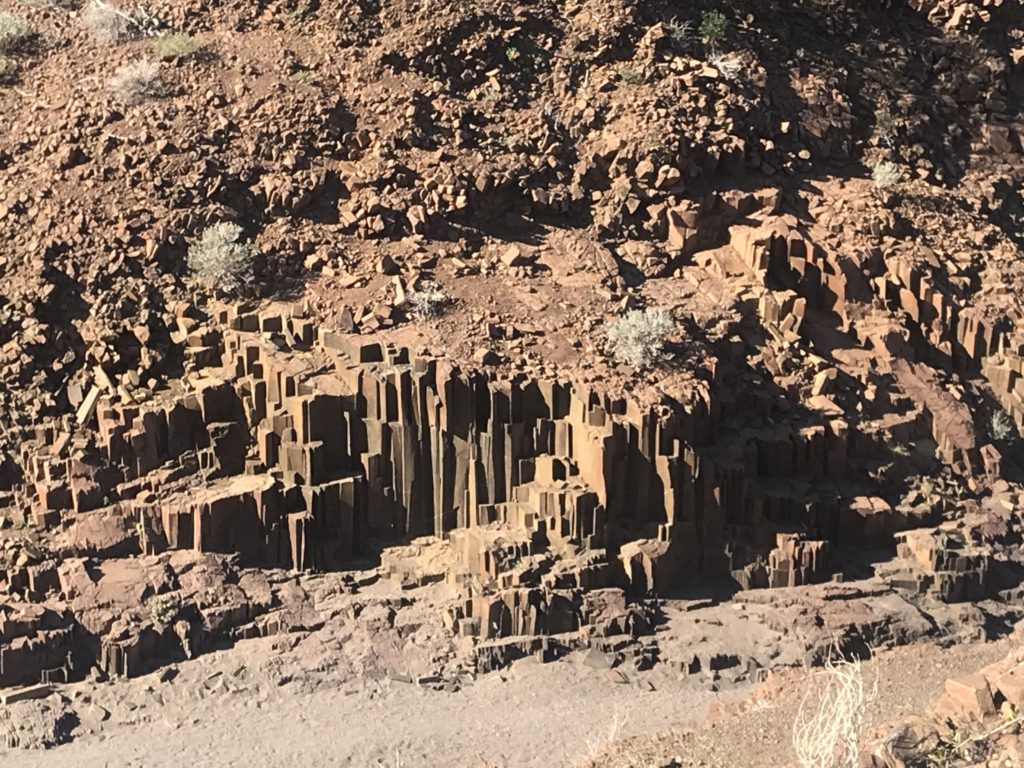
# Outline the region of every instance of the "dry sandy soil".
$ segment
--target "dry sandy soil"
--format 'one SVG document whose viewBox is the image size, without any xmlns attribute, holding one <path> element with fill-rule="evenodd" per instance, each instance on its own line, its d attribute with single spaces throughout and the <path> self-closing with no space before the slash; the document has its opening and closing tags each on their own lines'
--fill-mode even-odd
<svg viewBox="0 0 1024 768">
<path fill-rule="evenodd" d="M 252 641 L 188 664 L 171 682 L 160 682 L 157 675 L 102 685 L 82 684 L 61 689 L 61 695 L 74 698 L 86 695 L 113 708 L 131 707 L 136 723 L 115 726 L 44 752 L 0 751 L 4 766 L 15 768 L 196 765 L 241 766 L 289 763 L 307 766 L 421 766 L 425 768 L 541 768 L 661 766 L 675 759 L 680 766 L 780 768 L 794 764 L 789 734 L 807 680 L 806 673 L 791 672 L 764 685 L 758 694 L 753 686 L 732 687 L 725 693 L 713 693 L 697 682 L 679 682 L 660 671 L 630 675 L 627 683 L 612 683 L 602 672 L 584 665 L 580 657 L 543 665 L 532 658 L 515 663 L 508 671 L 483 677 L 452 694 L 392 681 L 305 684 L 302 680 L 279 686 L 248 671 L 269 653 L 267 641 Z M 975 669 L 1005 656 L 1015 643 L 1007 640 L 988 644 L 968 644 L 946 649 L 925 645 L 885 652 L 863 666 L 868 681 L 878 680 L 878 695 L 869 708 L 868 731 L 872 733 L 905 715 L 920 712 L 933 702 L 946 678 Z"/>
<path fill-rule="evenodd" d="M 236 766 L 286 764 L 310 766 L 416 766 L 474 768 L 486 766 L 549 768 L 574 765 L 600 750 L 609 736 L 651 735 L 678 722 L 693 722 L 702 718 L 710 702 L 721 698 L 695 683 L 681 683 L 660 673 L 631 675 L 628 683 L 616 683 L 575 659 L 543 665 L 531 658 L 516 663 L 505 672 L 488 675 L 452 694 L 389 680 L 373 683 L 353 682 L 306 691 L 300 682 L 277 687 L 271 680 L 256 682 L 244 673 L 234 678 L 229 670 L 248 663 L 261 649 L 247 647 L 208 656 L 188 667 L 171 683 L 158 683 L 155 676 L 97 687 L 85 684 L 62 692 L 69 696 L 86 690 L 95 701 L 132 701 L 139 724 L 118 726 L 45 752 L 6 752 L 2 756 L 4 766 L 163 766 L 198 765 Z M 217 671 L 225 678 L 213 691 L 205 690 L 202 679 Z"/>
</svg>

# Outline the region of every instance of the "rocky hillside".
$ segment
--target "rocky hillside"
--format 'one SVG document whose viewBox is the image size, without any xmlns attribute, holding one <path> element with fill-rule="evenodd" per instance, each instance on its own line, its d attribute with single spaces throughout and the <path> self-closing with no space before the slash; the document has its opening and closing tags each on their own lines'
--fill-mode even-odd
<svg viewBox="0 0 1024 768">
<path fill-rule="evenodd" d="M 498 335 L 490 325 L 519 324 L 520 344 L 497 344 L 512 365 L 554 356 L 560 364 L 601 364 L 604 327 L 621 305 L 690 292 L 678 314 L 692 316 L 698 337 L 737 317 L 728 304 L 701 305 L 701 288 L 678 275 L 737 238 L 731 229 L 746 217 L 785 223 L 814 247 L 834 253 L 846 300 L 896 310 L 885 316 L 948 358 L 979 357 L 961 347 L 951 318 L 968 311 L 984 329 L 986 352 L 1016 337 L 1020 216 L 1022 16 L 1019 2 L 816 3 L 504 2 L 186 3 L 163 0 L 136 7 L 53 2 L 8 6 L 26 25 L 26 33 L 5 46 L 5 81 L 0 93 L 0 261 L 6 278 L 0 301 L 4 434 L 73 410 L 101 366 L 103 383 L 124 397 L 142 397 L 182 369 L 176 302 L 194 302 L 186 249 L 211 223 L 236 220 L 260 250 L 250 288 L 253 295 L 303 296 L 335 323 L 344 304 L 359 318 L 340 322 L 367 332 L 408 322 L 394 307 L 393 275 L 407 288 L 428 279 L 459 304 L 458 321 L 444 329 L 447 353 L 468 358 Z M 488 286 L 560 285 L 559 306 L 489 295 Z M 141 93 L 125 93 L 124 67 L 153 63 Z M 537 325 L 557 328 L 558 338 L 535 344 L 530 331 Z M 900 290 L 918 294 L 921 306 L 904 307 Z"/>
<path fill-rule="evenodd" d="M 1018 0 L 823 1 L 464 0 L 220 1 L 0 0 L 0 613 L 0 652 L 20 662 L 0 669 L 0 686 L 135 674 L 244 638 L 353 632 L 389 648 L 352 664 L 396 675 L 402 642 L 426 627 L 416 678 L 443 689 L 533 654 L 546 662 L 578 651 L 613 676 L 622 664 L 741 684 L 768 667 L 818 662 L 834 641 L 853 654 L 933 637 L 949 642 L 1002 635 L 1019 619 L 1024 563 L 1024 384 L 1024 5 Z M 380 611 L 360 622 L 365 598 Z"/>
</svg>

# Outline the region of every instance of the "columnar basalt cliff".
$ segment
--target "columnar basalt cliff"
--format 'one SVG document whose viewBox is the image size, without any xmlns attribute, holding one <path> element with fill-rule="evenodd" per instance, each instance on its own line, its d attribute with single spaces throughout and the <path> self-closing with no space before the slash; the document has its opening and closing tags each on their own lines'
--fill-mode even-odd
<svg viewBox="0 0 1024 768">
<path fill-rule="evenodd" d="M 76 437 L 51 434 L 22 448 L 29 475 L 20 499 L 39 525 L 66 530 L 69 544 L 101 553 L 120 549 L 154 554 L 173 548 L 241 555 L 246 562 L 296 569 L 335 570 L 386 545 L 424 536 L 457 537 L 477 575 L 498 576 L 491 558 L 470 551 L 509 531 L 523 533 L 521 558 L 549 551 L 574 564 L 563 577 L 577 584 L 616 584 L 635 594 L 671 591 L 691 577 L 733 575 L 750 586 L 808 583 L 829 576 L 826 543 L 856 545 L 903 527 L 908 521 L 885 508 L 841 496 L 850 438 L 841 419 L 810 428 L 785 424 L 720 441 L 720 385 L 710 373 L 686 402 L 668 400 L 648 408 L 584 385 L 471 372 L 388 345 L 319 329 L 308 319 L 287 314 L 242 312 L 227 307 L 206 337 L 224 366 L 199 369 L 188 381 L 189 391 L 142 405 L 115 405 L 90 393 L 80 420 L 97 422 L 95 442 L 76 451 Z M 819 493 L 787 492 L 779 482 L 822 482 Z M 113 540 L 100 543 L 97 531 L 109 531 Z"/>
<path fill-rule="evenodd" d="M 769 399 L 721 402 L 729 387 L 709 364 L 685 401 L 669 399 L 643 407 L 630 397 L 612 398 L 587 385 L 470 371 L 381 342 L 325 330 L 293 306 L 256 310 L 222 305 L 188 335 L 192 371 L 179 387 L 141 404 L 114 403 L 96 387 L 85 396 L 73 432 L 42 431 L 22 447 L 23 482 L 15 487 L 14 506 L 50 537 L 53 559 L 12 566 L 7 583 L 39 601 L 58 591 L 70 605 L 5 625 L 4 684 L 75 674 L 76 638 L 93 637 L 85 661 L 120 675 L 146 669 L 153 659 L 191 654 L 219 632 L 263 634 L 283 625 L 259 618 L 274 602 L 266 578 L 209 561 L 206 591 L 236 583 L 240 602 L 227 610 L 218 601 L 190 617 L 179 613 L 182 573 L 195 569 L 173 551 L 237 557 L 240 566 L 306 571 L 343 570 L 381 557 L 383 570 L 400 581 L 448 580 L 466 599 L 449 609 L 455 632 L 479 641 L 478 662 L 485 669 L 538 646 L 540 638 L 581 632 L 587 643 L 648 631 L 652 617 L 623 598 L 673 594 L 695 584 L 729 578 L 744 588 L 797 586 L 828 580 L 840 569 L 831 552 L 883 545 L 902 529 L 938 522 L 942 509 L 927 505 L 895 510 L 878 496 L 869 496 L 850 468 L 872 458 L 878 447 L 839 416 L 814 426 L 784 416 Z M 1011 585 L 993 572 L 991 555 L 944 555 L 951 539 L 924 529 L 906 533 L 892 584 L 952 601 L 983 598 Z M 139 580 L 138 605 L 174 593 L 172 619 L 146 628 L 79 615 L 75 607 L 108 591 L 105 580 Z M 385 548 L 426 538 L 450 544 L 449 566 L 427 573 Z M 978 456 L 942 437 L 945 424 L 931 424 L 943 451 L 969 475 Z M 143 556 L 111 568 L 137 576 L 109 576 L 76 557 L 117 558 Z M 163 586 L 150 574 L 154 568 L 172 574 Z M 728 419 L 746 425 L 739 433 L 726 429 Z"/>
</svg>

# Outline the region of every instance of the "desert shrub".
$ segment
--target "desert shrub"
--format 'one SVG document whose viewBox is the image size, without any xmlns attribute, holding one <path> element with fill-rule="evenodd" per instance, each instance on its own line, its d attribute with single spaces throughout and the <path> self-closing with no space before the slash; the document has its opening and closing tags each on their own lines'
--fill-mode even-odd
<svg viewBox="0 0 1024 768">
<path fill-rule="evenodd" d="M 450 302 L 448 296 L 438 287 L 432 284 L 428 284 L 419 290 L 408 292 L 405 303 L 408 313 L 417 320 L 424 320 L 439 317 Z"/>
<path fill-rule="evenodd" d="M 899 167 L 896 163 L 889 161 L 882 161 L 872 166 L 872 177 L 876 186 L 880 188 L 884 188 L 892 186 L 900 181 L 901 177 L 901 172 Z"/>
<path fill-rule="evenodd" d="M 506 59 L 522 76 L 529 80 L 536 78 L 549 66 L 551 55 L 545 47 L 542 40 L 521 30 L 512 36 L 506 49 Z"/>
<path fill-rule="evenodd" d="M 82 23 L 98 41 L 111 43 L 127 41 L 138 36 L 155 36 L 165 26 L 160 20 L 137 4 L 129 13 L 119 9 L 102 0 L 92 0 L 83 10 L 81 16 Z"/>
<path fill-rule="evenodd" d="M 146 603 L 151 618 L 154 623 L 165 625 L 170 623 L 177 618 L 182 606 L 180 598 L 174 594 L 159 594 L 150 598 Z"/>
<path fill-rule="evenodd" d="M 81 16 L 82 23 L 99 42 L 121 42 L 132 38 L 135 34 L 136 26 L 130 16 L 107 4 L 93 0 L 83 10 Z"/>
<path fill-rule="evenodd" d="M 716 53 L 709 57 L 709 63 L 722 74 L 722 76 L 729 80 L 737 80 L 743 71 L 743 63 L 735 56 Z"/>
<path fill-rule="evenodd" d="M 722 42 L 725 38 L 728 22 L 724 14 L 716 10 L 703 12 L 698 31 L 702 39 L 708 44 L 713 45 Z"/>
<path fill-rule="evenodd" d="M 1020 733 L 1020 727 L 1024 716 L 1008 702 L 1004 702 L 1000 710 L 999 722 L 989 727 L 981 728 L 981 723 L 976 722 L 956 723 L 951 731 L 936 733 L 937 741 L 925 754 L 918 755 L 925 761 L 912 763 L 929 768 L 960 768 L 966 765 L 994 765 L 1007 766 L 1016 765 L 1008 757 L 1005 761 L 994 759 L 1002 742 L 997 736 L 1005 731 Z"/>
<path fill-rule="evenodd" d="M 618 75 L 623 82 L 630 84 L 642 84 L 645 80 L 644 74 L 639 70 L 631 67 L 623 67 L 618 70 Z"/>
<path fill-rule="evenodd" d="M 194 38 L 184 33 L 172 33 L 158 36 L 153 39 L 152 46 L 154 56 L 161 60 L 185 59 L 195 55 L 202 49 L 202 44 Z"/>
<path fill-rule="evenodd" d="M 29 35 L 29 28 L 27 22 L 21 17 L 15 14 L 4 11 L 0 11 L 0 53 L 8 51 Z"/>
<path fill-rule="evenodd" d="M 316 85 L 320 82 L 316 73 L 310 70 L 303 69 L 305 70 L 300 70 L 294 74 L 295 79 L 304 85 L 312 86 Z"/>
<path fill-rule="evenodd" d="M 689 21 L 682 21 L 676 18 L 664 23 L 664 28 L 668 36 L 672 42 L 678 45 L 682 45 L 688 41 L 692 32 L 692 23 Z"/>
<path fill-rule="evenodd" d="M 258 250 L 253 244 L 238 242 L 243 230 L 236 223 L 222 222 L 211 226 L 204 230 L 199 240 L 192 244 L 188 252 L 188 264 L 202 282 L 210 288 L 225 294 L 237 294 L 253 281 L 255 260 Z"/>
<path fill-rule="evenodd" d="M 887 443 L 890 450 L 894 455 L 905 458 L 910 457 L 912 454 L 911 448 L 907 444 L 894 442 Z"/>
<path fill-rule="evenodd" d="M 139 60 L 119 67 L 108 82 L 108 90 L 121 102 L 128 105 L 135 105 L 152 98 L 160 97 L 164 91 L 164 87 L 160 74 L 160 67 L 159 63 L 146 60 Z"/>
<path fill-rule="evenodd" d="M 639 369 L 652 367 L 665 359 L 665 337 L 674 331 L 676 326 L 669 312 L 656 308 L 650 308 L 646 310 L 632 310 L 619 317 L 608 331 L 608 337 L 611 343 L 614 357 Z"/>
<path fill-rule="evenodd" d="M 875 133 L 881 143 L 888 147 L 892 148 L 895 143 L 896 133 L 895 122 L 891 112 L 887 107 L 881 107 L 875 111 Z"/>
<path fill-rule="evenodd" d="M 866 708 L 875 693 L 874 687 L 869 689 L 865 684 L 860 661 L 833 660 L 829 659 L 822 670 L 813 675 L 806 693 L 801 701 L 793 727 L 792 740 L 799 765 L 803 768 L 859 768 L 859 741 Z"/>
<path fill-rule="evenodd" d="M 1000 409 L 992 414 L 990 421 L 990 431 L 991 435 L 995 440 L 1004 441 L 1010 440 L 1016 437 L 1017 433 L 1016 425 L 1013 419 L 1007 411 Z"/>
</svg>

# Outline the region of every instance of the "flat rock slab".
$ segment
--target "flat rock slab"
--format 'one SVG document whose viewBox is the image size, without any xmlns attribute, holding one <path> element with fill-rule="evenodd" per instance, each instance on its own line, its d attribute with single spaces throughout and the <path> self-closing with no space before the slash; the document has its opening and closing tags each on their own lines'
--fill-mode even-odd
<svg viewBox="0 0 1024 768">
<path fill-rule="evenodd" d="M 21 701 L 45 698 L 51 694 L 53 690 L 49 684 L 41 684 L 39 685 L 29 686 L 7 691 L 0 695 L 0 703 L 6 706 Z"/>
</svg>

